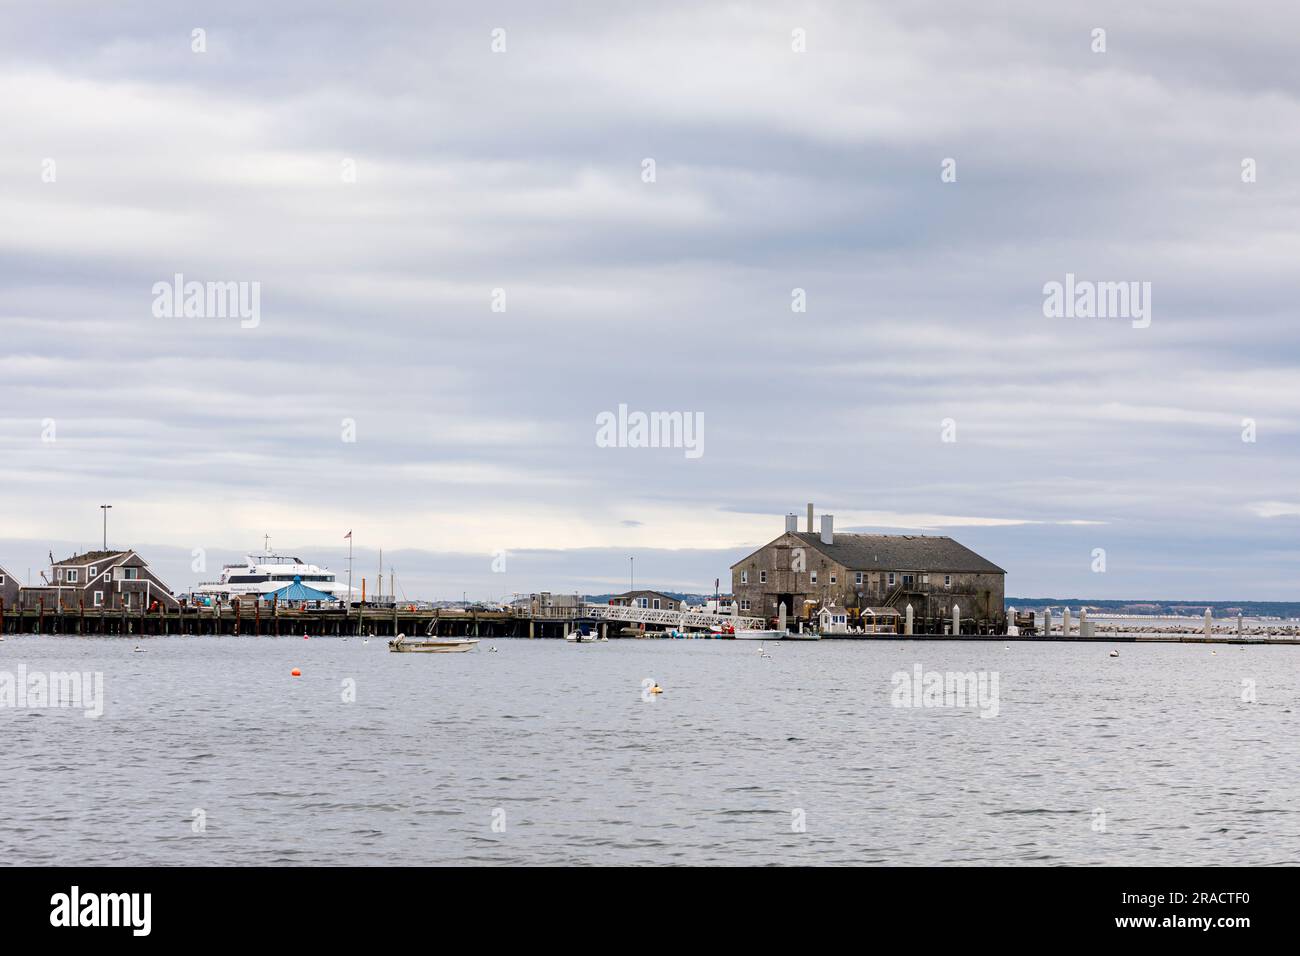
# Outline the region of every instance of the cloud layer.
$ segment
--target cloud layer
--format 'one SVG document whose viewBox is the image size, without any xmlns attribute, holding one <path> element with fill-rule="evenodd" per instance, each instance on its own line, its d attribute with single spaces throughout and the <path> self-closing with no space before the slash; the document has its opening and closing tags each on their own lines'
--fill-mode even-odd
<svg viewBox="0 0 1300 956">
<path fill-rule="evenodd" d="M 114 502 L 111 538 L 145 548 L 253 549 L 263 538 L 326 555 L 349 527 L 368 544 L 458 557 L 417 561 L 427 597 L 506 591 L 487 569 L 495 549 L 541 554 L 520 591 L 622 581 L 628 553 L 658 554 L 656 582 L 703 588 L 810 499 L 847 527 L 944 530 L 1009 569 L 1009 593 L 1286 598 L 1294 589 L 1300 333 L 1294 315 L 1300 212 L 1300 73 L 1291 48 L 1300 13 L 1284 2 L 1253 4 L 1248 15 L 1195 3 L 1101 4 L 1070 11 L 1013 1 L 968 10 L 953 4 L 576 5 L 492 4 L 466 11 L 419 4 L 233 3 L 178 10 L 167 4 L 75 4 L 67 17 L 16 7 L 0 43 L 0 370 L 0 564 L 41 561 L 51 542 L 96 543 L 100 502 Z M 1043 317 L 1043 286 L 1066 276 L 1153 284 L 1153 323 Z M 261 322 L 153 317 L 151 287 L 179 272 L 193 280 L 261 283 Z M 595 417 L 619 407 L 704 413 L 706 451 L 596 447 Z M 1090 572 L 1095 547 L 1111 555 L 1105 576 Z M 1091 51 L 1095 27 L 1106 29 L 1106 53 Z M 805 290 L 807 312 L 792 312 L 792 289 Z M 193 29 L 206 30 L 206 53 L 192 52 Z M 1242 160 L 1255 160 L 1257 181 L 1242 182 Z"/>
</svg>

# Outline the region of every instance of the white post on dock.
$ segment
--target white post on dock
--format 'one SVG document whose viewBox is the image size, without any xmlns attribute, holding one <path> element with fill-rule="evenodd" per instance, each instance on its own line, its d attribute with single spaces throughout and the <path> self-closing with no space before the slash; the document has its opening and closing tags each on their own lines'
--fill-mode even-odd
<svg viewBox="0 0 1300 956">
<path fill-rule="evenodd" d="M 1204 614 L 1204 635 L 1208 640 L 1212 635 L 1212 612 L 1211 608 L 1207 607 Z"/>
<path fill-rule="evenodd" d="M 959 607 L 955 602 L 952 611 L 952 632 L 953 636 L 960 636 L 960 612 Z"/>
<path fill-rule="evenodd" d="M 1070 607 L 1066 606 L 1063 611 L 1062 636 L 1067 639 L 1070 635 L 1071 621 Z"/>
<path fill-rule="evenodd" d="M 778 616 L 779 626 L 779 630 L 783 633 L 785 633 L 787 629 L 787 609 L 786 604 L 783 600 L 779 605 L 779 612 Z"/>
<path fill-rule="evenodd" d="M 1044 637 L 1051 637 L 1051 611 L 1050 607 L 1045 607 L 1043 611 L 1043 624 L 1042 633 Z"/>
<path fill-rule="evenodd" d="M 1241 612 L 1237 616 L 1237 636 L 1241 637 L 1243 633 L 1243 616 Z"/>
<path fill-rule="evenodd" d="M 905 611 L 904 634 L 909 636 L 913 634 L 914 611 L 912 606 L 909 602 L 906 606 Z"/>
<path fill-rule="evenodd" d="M 1086 606 L 1080 607 L 1078 627 L 1079 625 L 1079 636 L 1082 638 L 1089 636 L 1087 632 L 1087 610 Z"/>
</svg>

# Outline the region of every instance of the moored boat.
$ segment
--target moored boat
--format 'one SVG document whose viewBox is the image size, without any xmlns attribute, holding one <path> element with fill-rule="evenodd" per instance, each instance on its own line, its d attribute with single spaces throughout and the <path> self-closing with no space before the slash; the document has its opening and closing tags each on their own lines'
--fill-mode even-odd
<svg viewBox="0 0 1300 956">
<path fill-rule="evenodd" d="M 787 638 L 789 636 L 786 631 L 773 629 L 766 630 L 736 629 L 732 636 L 738 640 L 779 640 Z"/>
<path fill-rule="evenodd" d="M 478 639 L 468 638 L 429 638 L 417 640 L 408 640 L 403 634 L 388 642 L 389 650 L 393 652 L 408 653 L 448 653 L 469 651 L 478 643 Z"/>
</svg>

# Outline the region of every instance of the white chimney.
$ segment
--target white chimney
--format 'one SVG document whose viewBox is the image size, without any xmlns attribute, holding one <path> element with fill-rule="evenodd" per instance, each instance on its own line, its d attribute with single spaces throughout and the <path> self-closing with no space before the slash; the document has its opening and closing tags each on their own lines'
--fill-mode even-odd
<svg viewBox="0 0 1300 956">
<path fill-rule="evenodd" d="M 788 533 L 797 532 L 797 514 L 793 513 L 786 514 L 785 523 L 785 531 Z"/>
<path fill-rule="evenodd" d="M 833 515 L 827 514 L 821 515 L 821 533 L 820 538 L 822 543 L 827 544 L 833 544 Z"/>
<path fill-rule="evenodd" d="M 814 504 L 810 502 L 807 506 L 807 533 L 811 534 L 814 530 Z"/>
</svg>

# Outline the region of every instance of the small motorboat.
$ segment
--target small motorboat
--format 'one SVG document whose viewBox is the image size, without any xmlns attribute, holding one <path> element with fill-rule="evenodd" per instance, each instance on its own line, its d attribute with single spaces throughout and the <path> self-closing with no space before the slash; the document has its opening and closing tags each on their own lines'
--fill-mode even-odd
<svg viewBox="0 0 1300 956">
<path fill-rule="evenodd" d="M 818 632 L 812 631 L 805 631 L 801 632 L 791 632 L 785 635 L 785 640 L 802 641 L 818 641 L 822 639 L 822 635 Z"/>
<path fill-rule="evenodd" d="M 566 641 L 576 643 L 593 643 L 597 641 L 597 635 L 593 632 L 584 634 L 579 630 L 575 630 L 566 635 Z"/>
<path fill-rule="evenodd" d="M 417 640 L 408 640 L 404 634 L 399 634 L 397 638 L 388 642 L 389 650 L 393 652 L 406 653 L 449 653 L 470 651 L 478 643 L 478 639 L 470 638 L 428 638 Z"/>
<path fill-rule="evenodd" d="M 764 630 L 736 629 L 732 635 L 736 640 L 779 640 L 784 639 L 788 636 L 785 631 L 773 629 Z"/>
</svg>

